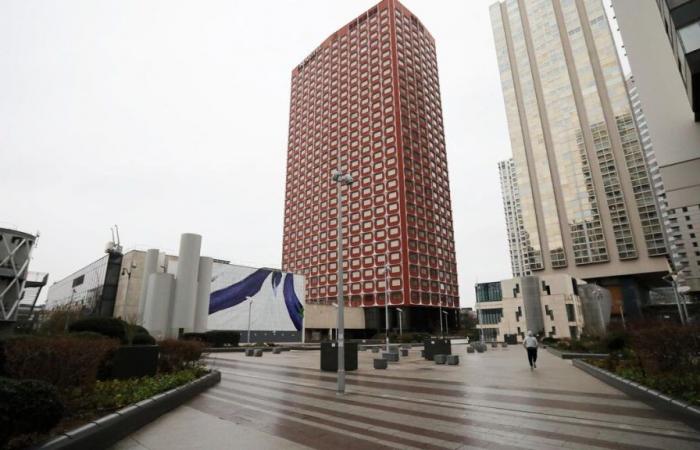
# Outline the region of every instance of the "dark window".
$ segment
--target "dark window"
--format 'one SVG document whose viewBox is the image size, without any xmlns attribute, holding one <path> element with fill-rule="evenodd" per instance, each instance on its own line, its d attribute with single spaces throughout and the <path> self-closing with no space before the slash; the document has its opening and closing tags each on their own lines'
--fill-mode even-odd
<svg viewBox="0 0 700 450">
<path fill-rule="evenodd" d="M 81 275 L 73 280 L 72 283 L 72 287 L 75 287 L 80 285 L 83 284 L 84 280 L 84 275 Z"/>
</svg>

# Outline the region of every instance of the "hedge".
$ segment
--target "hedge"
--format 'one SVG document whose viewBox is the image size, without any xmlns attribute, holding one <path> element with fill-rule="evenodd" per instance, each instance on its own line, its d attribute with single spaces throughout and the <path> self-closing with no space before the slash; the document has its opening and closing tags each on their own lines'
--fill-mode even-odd
<svg viewBox="0 0 700 450">
<path fill-rule="evenodd" d="M 7 378 L 0 378 L 0 447 L 4 448 L 11 438 L 22 434 L 33 433 L 46 433 L 58 423 L 64 414 L 64 407 L 59 398 L 57 390 L 49 384 L 41 381 L 33 380 L 15 380 Z"/>
<path fill-rule="evenodd" d="M 127 330 L 132 326 L 134 331 L 131 344 L 136 345 L 155 345 L 155 340 L 148 332 L 145 328 L 137 325 L 132 325 L 118 318 L 104 317 L 92 317 L 79 320 L 72 323 L 69 327 L 69 332 L 73 333 L 78 332 L 89 332 L 98 333 L 111 338 L 119 339 L 122 344 L 129 344 Z"/>
</svg>

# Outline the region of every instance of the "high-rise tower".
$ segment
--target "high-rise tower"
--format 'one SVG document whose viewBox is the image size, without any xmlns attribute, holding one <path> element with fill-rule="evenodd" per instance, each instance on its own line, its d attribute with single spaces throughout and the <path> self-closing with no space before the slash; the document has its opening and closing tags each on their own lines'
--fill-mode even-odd
<svg viewBox="0 0 700 450">
<path fill-rule="evenodd" d="M 332 304 L 337 301 L 337 184 L 331 181 L 331 171 L 339 166 L 355 178 L 343 199 L 345 298 L 349 307 L 365 307 L 367 328 L 383 328 L 383 308 L 386 294 L 390 292 L 390 306 L 403 307 L 403 329 L 429 329 L 438 326 L 438 306 L 457 308 L 459 303 L 450 195 L 434 39 L 414 15 L 396 0 L 384 0 L 331 35 L 292 71 L 283 252 L 282 268 L 306 274 L 306 303 Z"/>
<path fill-rule="evenodd" d="M 530 274 L 525 258 L 527 250 L 524 246 L 526 239 L 524 232 L 519 192 L 517 182 L 517 176 L 514 160 L 511 158 L 498 163 L 500 177 L 501 187 L 508 239 L 512 273 L 514 277 L 522 277 Z"/>
<path fill-rule="evenodd" d="M 577 278 L 599 281 L 610 286 L 618 305 L 624 296 L 625 309 L 637 310 L 643 294 L 640 284 L 667 271 L 665 243 L 653 189 L 617 53 L 601 0 L 509 0 L 491 5 L 491 16 L 521 201 L 528 267 L 534 273 L 567 273 Z"/>
</svg>

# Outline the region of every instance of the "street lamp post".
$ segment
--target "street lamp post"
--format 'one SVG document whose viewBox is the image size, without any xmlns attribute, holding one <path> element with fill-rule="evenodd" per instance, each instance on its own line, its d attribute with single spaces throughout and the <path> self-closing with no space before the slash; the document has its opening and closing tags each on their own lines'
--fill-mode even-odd
<svg viewBox="0 0 700 450">
<path fill-rule="evenodd" d="M 332 180 L 337 183 L 337 229 L 337 252 L 338 278 L 337 282 L 338 300 L 337 331 L 336 330 L 338 351 L 337 394 L 344 394 L 345 390 L 344 322 L 343 274 L 342 213 L 342 187 L 352 185 L 353 179 L 349 173 L 344 173 L 339 169 L 332 171 Z"/>
<path fill-rule="evenodd" d="M 663 279 L 669 282 L 672 286 L 679 314 L 679 317 L 682 325 L 686 325 L 686 317 L 684 317 L 683 311 L 680 300 L 676 281 L 673 276 L 673 274 L 669 274 L 665 276 L 664 275 Z"/>
<path fill-rule="evenodd" d="M 443 314 L 445 314 L 445 322 L 446 332 L 449 336 L 449 327 L 448 322 L 449 312 L 447 311 L 443 311 Z"/>
<path fill-rule="evenodd" d="M 247 343 L 250 344 L 251 340 L 250 341 L 251 327 L 251 313 L 252 305 L 253 301 L 251 297 L 248 297 L 249 305 L 248 323 L 247 336 Z"/>
<path fill-rule="evenodd" d="M 400 314 L 398 315 L 399 319 L 399 328 L 400 336 L 402 336 L 402 316 L 403 310 L 400 308 L 396 308 L 396 311 Z"/>
<path fill-rule="evenodd" d="M 441 338 L 444 338 L 443 326 L 442 319 L 443 312 L 442 309 L 442 301 L 440 301 L 439 308 L 439 312 L 440 312 L 439 316 L 440 324 Z"/>
<path fill-rule="evenodd" d="M 389 343 L 389 310 L 388 308 L 390 295 L 389 288 L 389 267 L 388 263 L 384 266 L 385 276 L 385 331 L 386 353 L 390 352 Z"/>
</svg>

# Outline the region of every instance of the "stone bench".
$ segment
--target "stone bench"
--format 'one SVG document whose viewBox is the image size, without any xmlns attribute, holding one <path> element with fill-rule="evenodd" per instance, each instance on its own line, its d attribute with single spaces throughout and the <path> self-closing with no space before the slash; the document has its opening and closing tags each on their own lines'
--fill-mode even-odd
<svg viewBox="0 0 700 450">
<path fill-rule="evenodd" d="M 282 348 L 280 347 L 274 347 L 273 350 L 273 354 L 281 354 L 282 350 Z"/>
<path fill-rule="evenodd" d="M 449 365 L 459 365 L 459 356 L 457 355 L 446 355 L 446 364 Z"/>
<path fill-rule="evenodd" d="M 382 358 L 388 361 L 394 362 L 398 362 L 399 360 L 399 355 L 398 353 L 390 352 L 383 352 L 382 354 Z"/>
<path fill-rule="evenodd" d="M 440 354 L 436 354 L 435 356 L 434 354 L 434 361 L 436 364 L 443 365 L 446 363 L 446 359 L 447 355 Z"/>
<path fill-rule="evenodd" d="M 246 349 L 245 350 L 245 356 L 254 356 L 254 350 L 256 349 L 248 348 Z"/>
<path fill-rule="evenodd" d="M 373 360 L 374 369 L 387 369 L 388 365 L 388 361 L 385 359 L 381 358 L 377 358 Z"/>
<path fill-rule="evenodd" d="M 263 350 L 261 349 L 255 349 L 254 352 L 254 356 L 257 357 L 262 357 L 263 355 Z"/>
</svg>

